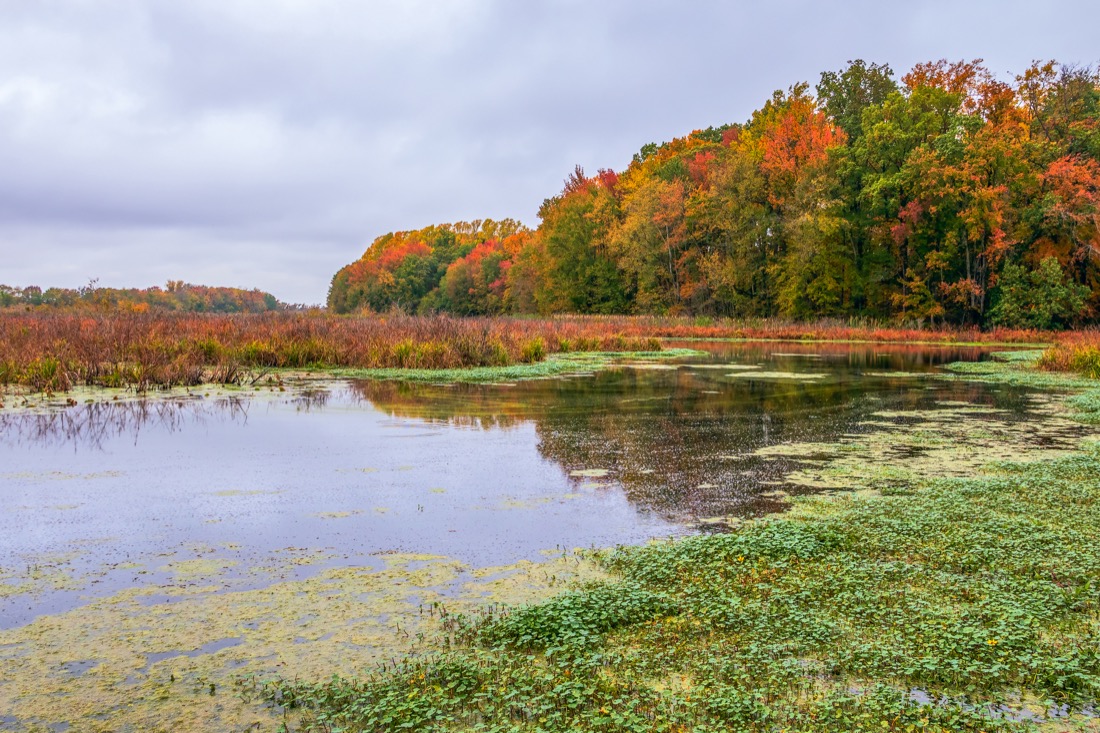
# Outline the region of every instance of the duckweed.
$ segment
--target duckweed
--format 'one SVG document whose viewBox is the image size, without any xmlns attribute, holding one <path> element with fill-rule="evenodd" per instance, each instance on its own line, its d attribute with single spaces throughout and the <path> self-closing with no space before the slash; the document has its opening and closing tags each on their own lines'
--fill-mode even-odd
<svg viewBox="0 0 1100 733">
<path fill-rule="evenodd" d="M 826 375 L 821 373 L 797 372 L 773 371 L 759 371 L 743 370 L 726 374 L 726 377 L 733 378 L 751 380 L 780 380 L 809 381 L 821 379 Z"/>
</svg>

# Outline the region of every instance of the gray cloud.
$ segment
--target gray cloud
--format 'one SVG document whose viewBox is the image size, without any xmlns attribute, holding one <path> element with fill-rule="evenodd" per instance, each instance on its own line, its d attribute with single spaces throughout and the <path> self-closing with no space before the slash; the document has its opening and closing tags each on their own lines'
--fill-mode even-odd
<svg viewBox="0 0 1100 733">
<path fill-rule="evenodd" d="M 746 119 L 772 92 L 858 57 L 890 63 L 899 74 L 921 59 L 984 57 L 992 70 L 1007 77 L 1038 57 L 1090 64 L 1096 51 L 1091 34 L 1100 14 L 1089 2 L 925 2 L 718 2 L 429 0 L 66 0 L 0 4 L 0 283 L 77 286 L 96 276 L 104 285 L 151 285 L 168 278 L 269 289 L 284 300 L 323 301 L 330 276 L 381 232 L 453 219 L 512 216 L 534 224 L 538 204 L 556 192 L 573 165 L 622 168 L 643 143 L 676 137 L 698 127 Z"/>
</svg>

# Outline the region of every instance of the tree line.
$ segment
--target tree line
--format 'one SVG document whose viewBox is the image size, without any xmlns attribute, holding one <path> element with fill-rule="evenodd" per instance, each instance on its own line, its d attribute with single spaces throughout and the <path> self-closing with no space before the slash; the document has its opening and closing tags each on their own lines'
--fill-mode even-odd
<svg viewBox="0 0 1100 733">
<path fill-rule="evenodd" d="M 459 314 L 542 313 L 627 313 L 808 318 L 858 316 L 923 323 L 1047 328 L 1073 325 L 1096 317 L 1100 294 L 1100 77 L 1094 68 L 1038 61 L 1010 82 L 1000 81 L 980 61 L 920 63 L 898 81 L 889 66 L 856 60 L 839 71 L 823 73 L 813 91 L 805 82 L 775 93 L 747 122 L 699 130 L 665 144 L 646 144 L 623 171 L 602 170 L 591 176 L 577 166 L 558 194 L 542 202 L 537 230 L 511 220 L 440 225 L 378 237 L 361 258 L 336 273 L 328 295 L 329 308 L 337 313 L 398 308 L 411 312 L 446 311 Z"/>
<path fill-rule="evenodd" d="M 0 308 L 19 308 L 35 310 L 101 310 L 106 311 L 212 313 L 259 313 L 288 309 L 287 305 L 277 300 L 272 294 L 256 289 L 249 290 L 237 288 L 196 285 L 177 280 L 169 280 L 164 288 L 156 286 L 142 289 L 132 288 L 123 289 L 99 287 L 94 280 L 86 286 L 77 289 L 53 287 L 44 289 L 38 286 L 17 287 L 0 284 Z"/>
</svg>

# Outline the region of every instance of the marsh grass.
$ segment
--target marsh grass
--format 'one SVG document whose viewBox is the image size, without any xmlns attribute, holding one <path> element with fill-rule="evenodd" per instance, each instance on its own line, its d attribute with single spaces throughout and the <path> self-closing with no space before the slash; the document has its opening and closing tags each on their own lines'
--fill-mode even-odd
<svg viewBox="0 0 1100 733">
<path fill-rule="evenodd" d="M 983 330 L 976 328 L 932 328 L 915 325 L 906 326 L 870 319 L 825 319 L 813 322 L 804 322 L 773 318 L 706 318 L 639 316 L 555 316 L 554 321 L 579 325 L 589 332 L 614 332 L 629 337 L 654 337 L 668 339 L 736 340 L 755 341 L 761 340 L 823 342 L 939 344 L 1049 344 L 1056 341 L 1058 333 L 1046 331 L 998 328 Z"/>
<path fill-rule="evenodd" d="M 945 366 L 946 370 L 961 379 L 1013 385 L 1038 389 L 1050 389 L 1059 391 L 1097 388 L 1097 381 L 1086 376 L 1074 374 L 1070 371 L 1051 367 L 1049 360 L 1050 349 L 1045 351 L 1035 350 L 996 353 L 991 361 L 951 363 Z"/>
<path fill-rule="evenodd" d="M 1100 331 L 1090 330 L 1063 335 L 1056 344 L 1044 352 L 1038 364 L 1041 368 L 1049 371 L 1070 372 L 1092 379 L 1100 379 Z"/>
<path fill-rule="evenodd" d="M 508 367 L 519 364 L 538 364 L 553 354 L 661 350 L 659 338 L 932 343 L 1028 343 L 1053 340 L 1050 334 L 1033 331 L 924 330 L 887 327 L 877 323 L 829 321 L 809 324 L 765 319 L 735 320 L 608 316 L 561 316 L 550 318 L 458 318 L 446 316 L 335 316 L 314 312 L 225 315 L 117 312 L 0 312 L 0 387 L 16 384 L 36 392 L 63 392 L 80 385 L 146 389 L 211 383 L 240 384 L 276 368 L 305 369 L 372 369 L 435 370 Z"/>
<path fill-rule="evenodd" d="M 401 661 L 363 678 L 305 682 L 288 678 L 254 683 L 266 701 L 304 714 L 293 730 L 672 731 L 929 731 L 1098 730 L 1093 714 L 1100 690 L 1100 445 L 1086 444 L 1075 455 L 1028 463 L 1000 462 L 966 478 L 912 478 L 893 492 L 887 482 L 876 491 L 797 499 L 786 515 L 745 523 L 738 531 L 606 552 L 601 560 L 616 580 L 587 586 L 532 606 L 445 619 L 445 650 L 431 656 Z M 1018 360 L 992 364 L 981 378 L 1013 380 L 1028 366 Z M 1074 406 L 1084 415 L 1100 415 L 1100 399 L 1088 392 Z"/>
<path fill-rule="evenodd" d="M 657 339 L 586 327 L 570 321 L 519 319 L 466 319 L 447 317 L 335 317 L 322 314 L 204 315 L 117 313 L 111 315 L 0 312 L 0 385 L 19 385 L 36 392 L 64 392 L 75 386 L 129 387 L 141 390 L 208 383 L 240 384 L 274 369 L 385 369 L 430 370 L 503 367 L 537 363 L 558 352 L 654 351 L 662 349 Z"/>
</svg>

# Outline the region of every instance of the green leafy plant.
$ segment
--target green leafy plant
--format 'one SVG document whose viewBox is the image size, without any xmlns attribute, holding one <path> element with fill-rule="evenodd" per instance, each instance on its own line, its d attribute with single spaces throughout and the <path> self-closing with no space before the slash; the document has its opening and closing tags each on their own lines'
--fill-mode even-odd
<svg viewBox="0 0 1100 733">
<path fill-rule="evenodd" d="M 1090 291 L 1087 287 L 1077 284 L 1066 278 L 1057 259 L 1049 256 L 1041 262 L 1038 268 L 1030 271 L 1019 265 L 1007 264 L 1002 273 L 999 288 L 999 297 L 990 312 L 990 322 L 996 325 L 1014 328 L 1030 328 L 1046 330 L 1065 327 L 1082 316 Z"/>
</svg>

